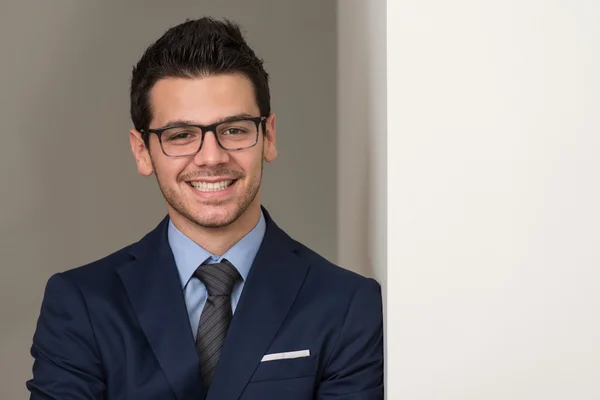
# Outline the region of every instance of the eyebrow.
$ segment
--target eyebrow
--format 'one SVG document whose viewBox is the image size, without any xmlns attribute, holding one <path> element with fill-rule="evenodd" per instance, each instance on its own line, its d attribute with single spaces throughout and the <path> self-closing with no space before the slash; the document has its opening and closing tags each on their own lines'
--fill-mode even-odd
<svg viewBox="0 0 600 400">
<path fill-rule="evenodd" d="M 163 129 L 177 126 L 188 125 L 206 126 L 211 125 L 227 122 L 238 121 L 236 120 L 251 118 L 256 118 L 252 114 L 242 113 L 241 114 L 237 114 L 224 117 L 216 121 L 211 124 L 205 125 L 199 124 L 195 121 L 189 120 L 171 120 L 167 122 L 164 126 L 157 129 Z"/>
</svg>

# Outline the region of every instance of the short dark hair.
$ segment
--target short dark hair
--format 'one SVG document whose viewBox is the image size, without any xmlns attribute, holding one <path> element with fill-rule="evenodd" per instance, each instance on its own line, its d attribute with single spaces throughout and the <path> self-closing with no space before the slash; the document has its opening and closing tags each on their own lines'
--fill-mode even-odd
<svg viewBox="0 0 600 400">
<path fill-rule="evenodd" d="M 133 69 L 130 92 L 130 114 L 135 129 L 139 131 L 148 129 L 152 116 L 150 101 L 150 91 L 158 80 L 169 77 L 193 78 L 220 74 L 241 73 L 247 76 L 254 86 L 256 100 L 262 116 L 270 115 L 270 94 L 268 82 L 268 75 L 263 66 L 264 61 L 256 56 L 243 37 L 239 25 L 226 19 L 222 21 L 207 17 L 194 20 L 187 20 L 183 23 L 171 28 L 149 47 Z M 148 135 L 145 140 L 148 146 Z"/>
</svg>

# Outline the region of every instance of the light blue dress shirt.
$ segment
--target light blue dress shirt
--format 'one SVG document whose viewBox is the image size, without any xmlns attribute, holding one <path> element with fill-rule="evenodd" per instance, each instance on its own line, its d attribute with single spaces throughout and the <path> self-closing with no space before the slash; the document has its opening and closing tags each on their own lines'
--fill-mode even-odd
<svg viewBox="0 0 600 400">
<path fill-rule="evenodd" d="M 238 271 L 243 279 L 235 285 L 232 294 L 232 311 L 235 312 L 244 285 L 253 262 L 263 239 L 266 229 L 266 223 L 263 213 L 261 212 L 260 220 L 253 229 L 222 256 L 214 256 L 193 241 L 176 228 L 170 220 L 168 228 L 168 240 L 174 256 L 180 279 L 193 335 L 196 337 L 200 316 L 208 295 L 205 285 L 197 278 L 192 275 L 203 262 L 212 263 L 220 262 L 225 257 Z"/>
</svg>

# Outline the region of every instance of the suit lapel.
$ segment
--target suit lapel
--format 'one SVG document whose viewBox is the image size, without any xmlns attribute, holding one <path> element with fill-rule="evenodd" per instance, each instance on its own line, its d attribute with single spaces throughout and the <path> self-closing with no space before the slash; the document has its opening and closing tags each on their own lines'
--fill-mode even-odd
<svg viewBox="0 0 600 400">
<path fill-rule="evenodd" d="M 136 260 L 119 268 L 118 272 L 122 280 L 132 305 L 150 345 L 178 400 L 193 398 L 202 399 L 206 395 L 201 383 L 199 361 L 196 352 L 184 298 L 175 262 L 167 238 L 168 218 L 165 218 L 158 227 L 134 246 L 131 254 Z"/>
<path fill-rule="evenodd" d="M 261 246 L 252 266 L 221 352 L 220 358 L 207 400 L 238 399 L 261 360 L 290 310 L 299 292 L 310 266 L 295 251 L 295 242 L 276 226 L 263 208 L 267 222 L 267 229 Z"/>
</svg>

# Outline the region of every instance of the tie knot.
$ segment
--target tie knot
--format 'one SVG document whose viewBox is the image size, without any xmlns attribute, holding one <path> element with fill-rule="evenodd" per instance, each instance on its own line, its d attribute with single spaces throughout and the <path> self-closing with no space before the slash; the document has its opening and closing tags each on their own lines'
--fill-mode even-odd
<svg viewBox="0 0 600 400">
<path fill-rule="evenodd" d="M 224 260 L 220 263 L 210 264 L 203 264 L 198 267 L 195 272 L 194 275 L 203 282 L 207 289 L 209 296 L 230 296 L 237 281 L 241 279 L 240 274 L 234 266 L 226 260 Z"/>
</svg>

